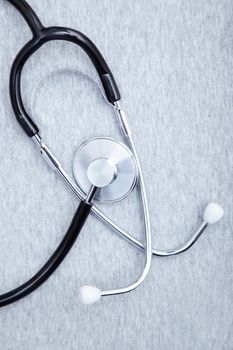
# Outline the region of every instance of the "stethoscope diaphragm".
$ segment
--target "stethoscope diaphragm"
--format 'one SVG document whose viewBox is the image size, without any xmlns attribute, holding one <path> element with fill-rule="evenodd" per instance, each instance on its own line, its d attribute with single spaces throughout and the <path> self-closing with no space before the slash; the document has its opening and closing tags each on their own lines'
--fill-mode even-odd
<svg viewBox="0 0 233 350">
<path fill-rule="evenodd" d="M 73 168 L 73 173 L 78 185 L 84 194 L 87 194 L 92 184 L 90 181 L 90 175 L 93 179 L 95 176 L 95 167 L 100 164 L 104 168 L 109 167 L 114 169 L 114 179 L 108 186 L 104 187 L 100 191 L 96 193 L 95 199 L 104 202 L 113 202 L 121 200 L 131 193 L 135 186 L 137 181 L 138 175 L 137 167 L 132 153 L 126 146 L 119 142 L 107 137 L 99 137 L 95 138 L 92 138 L 84 142 L 78 150 L 74 159 Z"/>
</svg>

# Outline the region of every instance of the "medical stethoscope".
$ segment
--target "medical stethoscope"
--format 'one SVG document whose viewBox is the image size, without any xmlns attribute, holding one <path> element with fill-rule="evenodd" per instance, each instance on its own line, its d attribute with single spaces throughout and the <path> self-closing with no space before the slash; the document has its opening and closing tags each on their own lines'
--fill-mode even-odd
<svg viewBox="0 0 233 350">
<path fill-rule="evenodd" d="M 197 241 L 208 225 L 218 222 L 222 217 L 224 212 L 221 206 L 215 203 L 208 204 L 204 212 L 203 221 L 199 227 L 189 240 L 179 248 L 165 251 L 159 251 L 152 248 L 150 218 L 145 186 L 141 167 L 126 115 L 120 105 L 120 94 L 113 76 L 105 60 L 93 42 L 83 34 L 73 29 L 61 27 L 44 27 L 33 10 L 25 0 L 7 0 L 22 14 L 31 29 L 33 37 L 19 52 L 12 66 L 10 77 L 10 94 L 12 106 L 17 120 L 25 132 L 35 143 L 39 148 L 40 152 L 52 169 L 56 171 L 64 182 L 81 201 L 66 234 L 56 250 L 43 267 L 27 282 L 15 289 L 0 296 L 0 307 L 4 306 L 19 300 L 33 291 L 49 278 L 63 260 L 70 250 L 79 234 L 88 216 L 92 213 L 113 231 L 117 233 L 145 253 L 145 264 L 142 272 L 136 281 L 125 287 L 103 290 L 90 286 L 84 286 L 80 288 L 80 300 L 85 304 L 92 304 L 104 296 L 117 295 L 130 292 L 142 284 L 150 269 L 152 256 L 166 257 L 180 254 L 186 251 Z M 95 67 L 101 81 L 106 100 L 112 107 L 125 140 L 125 144 L 106 137 L 92 138 L 83 143 L 75 156 L 73 169 L 76 182 L 66 173 L 61 164 L 43 141 L 38 127 L 26 111 L 21 96 L 21 75 L 23 68 L 29 57 L 45 43 L 54 40 L 62 40 L 71 42 L 81 47 L 89 57 Z M 110 203 L 127 197 L 137 185 L 142 204 L 145 229 L 145 245 L 126 232 L 111 220 L 93 203 L 93 199 Z"/>
</svg>

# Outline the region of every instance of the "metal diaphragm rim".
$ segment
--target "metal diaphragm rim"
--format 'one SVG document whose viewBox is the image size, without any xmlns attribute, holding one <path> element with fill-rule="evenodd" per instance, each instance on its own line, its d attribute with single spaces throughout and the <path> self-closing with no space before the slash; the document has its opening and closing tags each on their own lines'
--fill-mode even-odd
<svg viewBox="0 0 233 350">
<path fill-rule="evenodd" d="M 91 162 L 99 158 L 109 159 L 113 163 L 114 163 L 117 169 L 117 176 L 113 182 L 96 193 L 95 198 L 96 199 L 102 202 L 113 202 L 120 201 L 131 193 L 137 183 L 138 173 L 136 163 L 132 152 L 123 144 L 111 138 L 105 137 L 98 137 L 89 139 L 82 144 L 76 153 L 73 164 L 73 173 L 78 185 L 84 194 L 88 193 L 92 185 L 89 180 L 87 174 L 87 170 Z"/>
</svg>

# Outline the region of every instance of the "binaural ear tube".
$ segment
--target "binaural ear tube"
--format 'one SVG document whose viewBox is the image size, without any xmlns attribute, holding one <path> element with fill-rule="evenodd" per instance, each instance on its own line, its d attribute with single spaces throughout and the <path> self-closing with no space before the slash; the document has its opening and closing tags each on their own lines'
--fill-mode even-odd
<svg viewBox="0 0 233 350">
<path fill-rule="evenodd" d="M 100 289 L 97 288 L 92 286 L 85 285 L 80 288 L 79 294 L 79 298 L 82 303 L 86 305 L 89 305 L 94 303 L 101 299 L 101 293 Z"/>
<path fill-rule="evenodd" d="M 203 217 L 203 219 L 206 223 L 211 224 L 217 223 L 222 218 L 224 214 L 224 210 L 223 209 L 219 204 L 215 203 L 209 203 L 205 209 Z"/>
</svg>

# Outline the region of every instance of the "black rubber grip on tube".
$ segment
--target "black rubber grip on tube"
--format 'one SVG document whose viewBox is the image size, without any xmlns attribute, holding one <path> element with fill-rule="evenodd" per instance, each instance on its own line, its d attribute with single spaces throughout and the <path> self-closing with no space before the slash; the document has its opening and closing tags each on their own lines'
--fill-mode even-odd
<svg viewBox="0 0 233 350">
<path fill-rule="evenodd" d="M 37 273 L 25 283 L 17 288 L 2 295 L 0 295 L 0 307 L 3 307 L 7 305 L 15 302 L 31 293 L 43 284 L 53 273 L 58 267 L 64 259 L 72 247 L 76 240 L 87 218 L 90 213 L 92 205 L 84 202 L 81 202 L 74 216 L 70 226 L 66 234 L 61 242 L 51 257 Z"/>
</svg>

